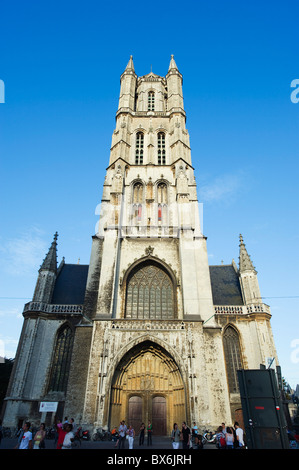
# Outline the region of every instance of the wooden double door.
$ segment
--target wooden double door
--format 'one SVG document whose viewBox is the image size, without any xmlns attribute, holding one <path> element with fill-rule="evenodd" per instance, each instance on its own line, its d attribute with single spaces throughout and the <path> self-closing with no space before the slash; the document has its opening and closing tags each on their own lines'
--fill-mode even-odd
<svg viewBox="0 0 299 470">
<path fill-rule="evenodd" d="M 146 427 L 150 420 L 153 426 L 153 435 L 167 435 L 173 427 L 173 423 L 186 421 L 186 400 L 184 383 L 179 369 L 173 358 L 160 346 L 147 340 L 133 348 L 122 358 L 115 371 L 112 381 L 110 398 L 109 421 L 110 429 L 118 425 L 120 421 L 125 420 L 127 425 L 133 425 L 135 432 L 139 434 L 140 424 L 144 423 Z"/>
<path fill-rule="evenodd" d="M 167 407 L 166 398 L 162 396 L 154 396 L 150 395 L 148 396 L 144 396 L 132 396 L 129 398 L 128 415 L 128 424 L 133 426 L 137 435 L 139 432 L 140 426 L 143 421 L 146 427 L 151 420 L 154 435 L 167 435 Z"/>
</svg>

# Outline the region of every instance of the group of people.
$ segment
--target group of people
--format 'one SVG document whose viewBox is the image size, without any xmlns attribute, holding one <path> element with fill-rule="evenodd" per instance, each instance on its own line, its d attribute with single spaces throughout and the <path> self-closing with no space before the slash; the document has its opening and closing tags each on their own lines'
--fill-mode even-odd
<svg viewBox="0 0 299 470">
<path fill-rule="evenodd" d="M 198 427 L 194 421 L 192 428 L 188 427 L 184 421 L 180 430 L 177 423 L 174 423 L 173 429 L 171 435 L 173 449 L 179 449 L 181 441 L 183 449 L 195 449 L 193 450 L 203 449 L 203 436 L 199 432 Z M 235 422 L 233 427 L 231 426 L 226 427 L 224 422 L 218 428 L 216 434 L 216 442 L 217 448 L 224 449 L 242 448 L 245 446 L 244 439 L 244 430 L 240 427 L 238 422 Z"/>
<path fill-rule="evenodd" d="M 118 439 L 114 447 L 118 447 L 120 449 L 125 449 L 125 442 L 128 438 L 129 449 L 133 449 L 134 444 L 135 432 L 132 425 L 126 426 L 124 419 L 120 424 L 118 430 Z M 152 424 L 149 420 L 147 427 L 142 423 L 139 430 L 139 446 L 143 445 L 144 443 L 145 431 L 147 431 L 147 444 L 148 446 L 152 445 L 152 435 L 153 429 Z"/>
<path fill-rule="evenodd" d="M 45 449 L 46 428 L 44 423 L 41 423 L 39 429 L 34 433 L 32 432 L 31 423 L 26 420 L 23 425 L 18 439 L 18 443 L 14 449 Z M 74 434 L 75 426 L 73 418 L 69 422 L 66 417 L 62 423 L 59 419 L 55 426 L 56 432 L 55 439 L 56 449 L 71 449 L 74 438 Z"/>
<path fill-rule="evenodd" d="M 177 423 L 174 424 L 171 435 L 172 445 L 173 449 L 179 449 L 181 441 L 183 449 L 189 449 L 191 448 L 195 450 L 202 449 L 203 447 L 202 439 L 202 435 L 199 434 L 198 427 L 194 421 L 193 425 L 191 429 L 187 426 L 186 422 L 182 422 L 182 429 L 180 430 Z"/>
<path fill-rule="evenodd" d="M 225 426 L 225 423 L 223 423 L 218 427 L 216 435 L 217 447 L 221 449 L 236 449 L 245 447 L 244 438 L 244 430 L 240 427 L 238 422 L 234 422 L 234 426 Z"/>
<path fill-rule="evenodd" d="M 179 449 L 181 441 L 183 449 L 203 449 L 203 437 L 199 432 L 198 428 L 195 422 L 191 428 L 187 426 L 186 422 L 183 421 L 181 431 L 175 422 L 171 433 L 172 449 Z M 231 449 L 244 447 L 244 432 L 237 421 L 233 426 L 226 426 L 224 422 L 218 428 L 216 434 L 216 444 L 219 449 Z M 41 449 L 45 448 L 45 441 L 46 435 L 45 424 L 41 423 L 39 429 L 33 434 L 30 422 L 26 421 L 23 425 L 17 444 L 16 449 Z M 73 419 L 68 420 L 67 416 L 62 423 L 59 419 L 55 424 L 56 431 L 55 440 L 56 449 L 71 449 L 74 440 L 76 427 Z M 121 449 L 125 448 L 126 439 L 128 439 L 129 449 L 133 449 L 135 435 L 135 431 L 132 425 L 126 426 L 124 419 L 120 424 L 118 430 L 118 439 L 115 446 Z M 153 426 L 149 420 L 147 427 L 143 422 L 139 430 L 139 446 L 144 445 L 145 433 L 147 431 L 147 446 L 152 445 L 152 440 Z"/>
</svg>

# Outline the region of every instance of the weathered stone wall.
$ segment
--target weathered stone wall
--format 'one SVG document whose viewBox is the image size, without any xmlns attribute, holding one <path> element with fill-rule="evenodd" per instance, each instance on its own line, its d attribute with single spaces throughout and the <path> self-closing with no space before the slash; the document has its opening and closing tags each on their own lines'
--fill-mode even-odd
<svg viewBox="0 0 299 470">
<path fill-rule="evenodd" d="M 86 325 L 76 327 L 72 356 L 71 366 L 70 368 L 68 385 L 65 403 L 64 414 L 67 416 L 74 418 L 76 423 L 82 423 L 84 402 L 85 402 L 86 386 L 89 367 L 90 352 L 93 330 L 92 325 L 84 324 Z"/>
</svg>

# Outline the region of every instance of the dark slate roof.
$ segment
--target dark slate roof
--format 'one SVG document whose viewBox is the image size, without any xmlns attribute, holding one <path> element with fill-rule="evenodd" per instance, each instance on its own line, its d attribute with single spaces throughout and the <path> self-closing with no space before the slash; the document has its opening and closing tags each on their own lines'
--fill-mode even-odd
<svg viewBox="0 0 299 470">
<path fill-rule="evenodd" d="M 234 269 L 233 265 L 220 265 L 218 266 L 210 266 L 210 273 L 212 292 L 214 305 L 243 305 L 243 302 L 241 289 L 238 275 Z"/>
<path fill-rule="evenodd" d="M 52 298 L 52 304 L 83 304 L 84 300 L 87 278 L 89 265 L 69 264 L 64 264 L 61 269 L 59 273 L 56 281 Z"/>
</svg>

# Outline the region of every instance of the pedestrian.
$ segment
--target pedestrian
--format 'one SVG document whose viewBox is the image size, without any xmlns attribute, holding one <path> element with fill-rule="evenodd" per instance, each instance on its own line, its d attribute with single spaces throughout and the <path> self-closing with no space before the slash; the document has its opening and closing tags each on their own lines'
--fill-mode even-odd
<svg viewBox="0 0 299 470">
<path fill-rule="evenodd" d="M 115 433 L 116 439 L 115 448 L 117 448 L 119 443 L 120 437 L 119 433 L 116 429 L 116 426 L 115 428 Z M 120 422 L 119 427 L 122 425 L 122 422 Z"/>
<path fill-rule="evenodd" d="M 194 423 L 193 421 L 192 431 L 192 435 L 194 436 L 198 434 L 198 428 L 195 421 Z"/>
<path fill-rule="evenodd" d="M 234 436 L 233 431 L 231 427 L 227 427 L 226 430 L 225 438 L 226 442 L 226 448 L 229 449 L 233 449 L 234 447 Z"/>
<path fill-rule="evenodd" d="M 144 439 L 145 425 L 143 422 L 140 427 L 139 440 L 139 446 L 143 445 L 144 443 Z"/>
<path fill-rule="evenodd" d="M 3 437 L 3 433 L 2 420 L 0 420 L 0 444 L 1 446 L 1 442 Z"/>
<path fill-rule="evenodd" d="M 127 427 L 125 424 L 125 421 L 123 420 L 120 425 L 119 428 L 119 439 L 118 446 L 119 450 L 120 448 L 124 449 L 125 447 L 125 441 L 126 437 Z"/>
<path fill-rule="evenodd" d="M 242 428 L 240 427 L 238 422 L 235 422 L 234 425 L 236 432 L 236 436 L 238 443 L 237 449 L 238 448 L 243 448 L 245 447 L 244 442 L 244 432 Z"/>
<path fill-rule="evenodd" d="M 65 427 L 66 433 L 64 437 L 63 443 L 61 448 L 64 449 L 71 449 L 72 447 L 72 443 L 74 440 L 74 434 L 72 431 L 73 427 L 72 424 L 68 423 L 64 425 L 66 426 Z"/>
<path fill-rule="evenodd" d="M 182 427 L 183 445 L 183 449 L 189 449 L 190 441 L 191 434 L 190 429 L 186 424 L 186 422 L 183 422 Z"/>
<path fill-rule="evenodd" d="M 152 445 L 152 435 L 153 429 L 151 421 L 148 421 L 147 432 L 147 446 Z"/>
<path fill-rule="evenodd" d="M 59 424 L 56 424 L 56 429 L 58 436 L 56 449 L 61 449 L 64 441 L 65 435 L 67 434 L 66 427 L 66 423 L 65 425 L 61 425 L 61 423 L 57 423 Z"/>
<path fill-rule="evenodd" d="M 174 423 L 174 424 L 171 436 L 172 441 L 172 445 L 173 449 L 179 449 L 180 437 L 180 431 L 178 427 L 177 423 Z"/>
<path fill-rule="evenodd" d="M 73 418 L 70 419 L 70 424 L 72 424 L 72 432 L 75 434 L 77 431 L 77 424 L 76 426 L 75 422 Z"/>
<path fill-rule="evenodd" d="M 224 449 L 226 448 L 226 444 L 225 435 L 223 432 L 223 430 L 222 426 L 219 426 L 216 433 L 216 443 L 218 448 L 220 449 Z"/>
<path fill-rule="evenodd" d="M 46 434 L 45 429 L 45 424 L 43 423 L 42 422 L 39 429 L 35 434 L 35 435 L 33 439 L 34 440 L 34 444 L 33 448 L 36 449 L 44 449 L 45 447 L 45 438 Z"/>
<path fill-rule="evenodd" d="M 135 432 L 132 426 L 133 425 L 129 425 L 129 427 L 127 431 L 127 433 L 129 444 L 129 449 L 133 449 L 134 440 L 135 436 Z"/>
<path fill-rule="evenodd" d="M 57 448 L 58 435 L 59 436 L 57 428 L 62 428 L 62 423 L 60 419 L 57 419 L 56 424 L 54 426 L 54 448 Z"/>
<path fill-rule="evenodd" d="M 25 422 L 22 429 L 23 429 L 22 439 L 21 440 L 18 446 L 18 449 L 32 449 L 32 433 L 30 430 L 31 425 L 30 422 Z"/>
</svg>

